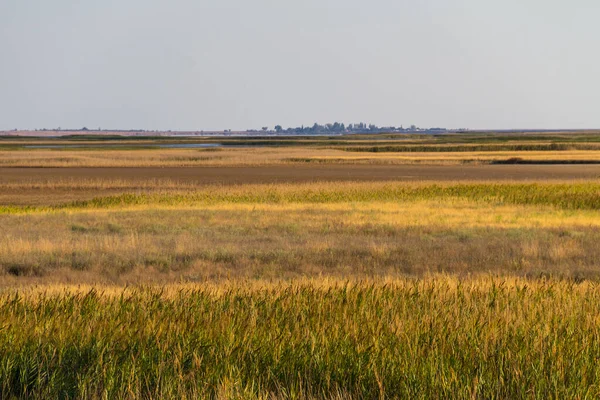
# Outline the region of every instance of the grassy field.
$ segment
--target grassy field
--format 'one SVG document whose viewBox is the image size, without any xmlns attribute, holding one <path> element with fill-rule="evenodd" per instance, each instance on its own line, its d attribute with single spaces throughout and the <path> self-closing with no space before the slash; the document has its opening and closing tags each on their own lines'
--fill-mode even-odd
<svg viewBox="0 0 600 400">
<path fill-rule="evenodd" d="M 54 205 L 0 207 L 0 223 L 4 230 L 0 244 L 0 265 L 4 270 L 3 282 L 85 282 L 128 283 L 250 278 L 264 279 L 299 278 L 321 275 L 337 277 L 377 277 L 411 275 L 421 276 L 431 273 L 479 274 L 488 273 L 536 277 L 543 276 L 578 279 L 596 278 L 599 255 L 596 244 L 600 238 L 600 183 L 556 184 L 459 183 L 455 184 L 346 183 L 215 186 L 197 190 L 193 189 L 124 194 Z"/>
<path fill-rule="evenodd" d="M 600 159 L 600 147 L 588 150 L 566 150 L 562 151 L 542 150 L 520 151 L 499 150 L 475 151 L 467 148 L 462 151 L 447 151 L 438 145 L 428 150 L 421 147 L 416 152 L 406 148 L 402 151 L 372 150 L 380 147 L 372 148 L 355 147 L 342 149 L 322 147 L 303 148 L 299 147 L 216 148 L 198 149 L 149 149 L 145 148 L 133 149 L 52 149 L 0 150 L 0 167 L 63 167 L 167 167 L 270 166 L 313 163 L 317 164 L 368 165 L 453 165 L 505 163 L 518 161 L 522 162 L 541 163 L 551 161 L 556 164 L 583 163 L 598 163 Z"/>
<path fill-rule="evenodd" d="M 369 137 L 290 140 L 279 148 L 159 149 L 149 140 L 139 148 L 23 149 L 31 140 L 2 139 L 0 189 L 0 398 L 216 398 L 220 399 L 529 398 L 600 398 L 600 180 L 593 165 L 553 166 L 585 172 L 588 179 L 562 180 L 557 169 L 544 167 L 544 180 L 528 178 L 537 170 L 530 165 L 482 166 L 480 180 L 418 181 L 376 179 L 380 166 L 361 167 L 353 164 L 405 157 L 413 164 L 441 160 L 459 176 L 464 169 L 450 165 L 484 157 L 550 160 L 597 160 L 596 136 L 558 134 L 513 136 L 411 137 L 389 135 L 376 142 Z M 323 156 L 339 160 L 303 172 L 321 171 L 320 179 L 297 181 L 300 168 Z M 215 177 L 224 172 L 217 164 L 231 168 L 243 181 L 222 174 L 223 184 L 199 181 L 195 172 L 210 168 Z M 525 176 L 521 182 L 493 179 L 504 167 Z M 263 185 L 243 176 L 250 165 L 258 165 L 252 173 L 277 179 Z M 156 178 L 139 166 L 165 167 L 169 178 Z M 440 173 L 439 167 L 422 168 L 421 174 Z M 328 182 L 326 173 L 336 168 L 338 179 Z M 362 182 L 347 179 L 362 170 Z"/>
<path fill-rule="evenodd" d="M 213 166 L 271 166 L 304 163 L 354 165 L 451 165 L 504 163 L 508 162 L 569 164 L 574 163 L 600 163 L 600 133 L 593 131 L 582 133 L 537 133 L 504 135 L 488 134 L 408 135 L 404 134 L 352 135 L 328 137 L 275 138 L 271 137 L 259 138 L 228 137 L 224 138 L 155 138 L 111 137 L 101 140 L 92 136 L 76 136 L 64 138 L 0 138 L 0 167 L 176 167 Z M 177 146 L 222 146 L 202 148 L 177 148 Z"/>
<path fill-rule="evenodd" d="M 463 281 L 448 277 L 433 277 L 420 280 L 401 279 L 372 282 L 317 281 L 305 280 L 288 283 L 231 282 L 213 285 L 126 289 L 113 288 L 89 289 L 42 288 L 0 294 L 0 317 L 4 326 L 0 333 L 0 390 L 3 398 L 200 398 L 365 398 L 597 398 L 600 394 L 600 371 L 599 292 L 596 284 L 567 282 L 481 279 Z"/>
</svg>

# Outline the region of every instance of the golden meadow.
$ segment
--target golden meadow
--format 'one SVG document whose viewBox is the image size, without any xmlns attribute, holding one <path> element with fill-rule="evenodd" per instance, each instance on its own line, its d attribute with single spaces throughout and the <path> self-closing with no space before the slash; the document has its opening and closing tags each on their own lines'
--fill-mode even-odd
<svg viewBox="0 0 600 400">
<path fill-rule="evenodd" d="M 56 168 L 75 167 L 158 167 L 231 166 L 275 166 L 285 164 L 341 164 L 394 165 L 427 164 L 449 165 L 502 163 L 516 159 L 532 162 L 542 162 L 549 159 L 556 163 L 569 164 L 583 162 L 597 162 L 600 158 L 600 144 L 590 144 L 589 147 L 583 146 L 566 147 L 562 150 L 553 150 L 548 146 L 534 146 L 529 150 L 523 150 L 523 147 L 496 147 L 417 147 L 377 146 L 333 147 L 325 146 L 305 148 L 299 147 L 215 148 L 195 149 L 109 148 L 103 149 L 91 148 L 76 150 L 67 148 L 59 150 L 37 149 L 6 150 L 0 147 L 0 167 Z"/>
<path fill-rule="evenodd" d="M 327 182 L 323 183 L 227 186 L 211 186 L 201 189 L 146 191 L 101 197 L 51 206 L 0 206 L 0 222 L 3 228 L 0 256 L 4 282 L 83 282 L 128 283 L 235 278 L 300 278 L 321 275 L 340 277 L 360 277 L 418 275 L 433 273 L 479 274 L 483 273 L 514 274 L 521 276 L 554 276 L 580 279 L 596 277 L 600 215 L 600 185 L 593 183 L 474 183 L 432 184 Z"/>
<path fill-rule="evenodd" d="M 217 398 L 221 399 L 488 398 L 599 398 L 600 354 L 598 263 L 600 259 L 600 183 L 594 180 L 571 182 L 327 182 L 197 186 L 193 183 L 164 180 L 61 179 L 49 181 L 0 182 L 0 332 L 0 398 Z M 19 199 L 20 193 L 38 193 L 36 200 Z M 44 194 L 53 190 L 65 195 L 45 198 Z M 307 157 L 305 151 L 285 157 Z M 68 191 L 81 192 L 86 196 L 69 196 Z"/>
</svg>

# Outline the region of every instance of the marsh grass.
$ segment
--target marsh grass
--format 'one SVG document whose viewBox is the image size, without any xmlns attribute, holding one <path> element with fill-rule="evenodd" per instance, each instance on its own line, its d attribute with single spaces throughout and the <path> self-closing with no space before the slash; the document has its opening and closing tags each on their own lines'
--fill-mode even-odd
<svg viewBox="0 0 600 400">
<path fill-rule="evenodd" d="M 58 208 L 102 208 L 155 204 L 160 205 L 206 204 L 225 203 L 275 203 L 331 203 L 354 202 L 403 202 L 421 200 L 461 199 L 484 203 L 495 203 L 518 205 L 533 205 L 552 206 L 563 209 L 600 209 L 600 184 L 596 183 L 547 184 L 537 183 L 515 184 L 498 183 L 422 184 L 376 183 L 326 183 L 303 184 L 253 185 L 224 187 L 217 186 L 197 191 L 177 193 L 125 194 L 116 196 L 100 197 L 90 200 L 71 203 Z"/>
<path fill-rule="evenodd" d="M 358 146 L 339 147 L 324 142 L 322 146 L 259 147 L 189 149 L 152 149 L 148 148 L 126 149 L 36 149 L 14 150 L 0 148 L 0 167 L 70 168 L 81 167 L 185 167 L 212 166 L 267 166 L 271 165 L 316 163 L 323 164 L 372 164 L 391 165 L 430 164 L 439 165 L 488 164 L 512 158 L 522 158 L 529 161 L 554 160 L 561 162 L 576 160 L 583 162 L 591 162 L 600 158 L 600 144 L 536 144 L 484 145 L 410 145 Z"/>
<path fill-rule="evenodd" d="M 489 204 L 483 208 L 480 203 L 464 200 L 443 199 L 402 203 L 380 202 L 350 203 L 230 203 L 187 205 L 154 205 L 100 209 L 80 209 L 0 215 L 3 236 L 0 240 L 0 284 L 4 286 L 28 282 L 105 282 L 120 283 L 219 280 L 232 278 L 287 279 L 316 275 L 340 277 L 422 276 L 432 272 L 454 273 L 462 276 L 492 272 L 505 275 L 540 276 L 574 279 L 598 279 L 597 262 L 600 257 L 600 216 L 596 210 L 565 210 L 552 207 Z"/>
<path fill-rule="evenodd" d="M 0 295 L 0 395 L 4 398 L 279 398 L 287 399 L 365 398 L 500 398 L 594 398 L 599 396 L 600 358 L 600 292 L 596 285 L 570 282 L 488 278 L 468 280 L 434 276 L 420 280 L 392 280 L 373 282 L 306 280 L 284 283 L 235 282 L 210 285 L 116 289 L 98 287 L 93 289 L 7 292 Z"/>
<path fill-rule="evenodd" d="M 292 184 L 208 185 L 200 188 L 196 185 L 169 181 L 164 183 L 148 182 L 133 183 L 124 181 L 102 182 L 78 182 L 73 188 L 100 191 L 118 190 L 123 193 L 109 196 L 98 196 L 88 200 L 79 200 L 56 205 L 33 206 L 5 205 L 0 206 L 0 214 L 9 214 L 69 210 L 106 209 L 126 207 L 212 205 L 219 204 L 319 204 L 382 202 L 401 203 L 428 200 L 451 201 L 466 200 L 482 204 L 495 204 L 549 206 L 567 210 L 600 210 L 600 184 L 596 182 L 562 183 L 419 183 L 393 182 L 327 182 Z M 68 183 L 50 183 L 46 185 L 37 183 L 30 186 L 38 189 L 68 187 Z M 29 188 L 29 184 L 8 184 L 7 187 Z"/>
<path fill-rule="evenodd" d="M 54 180 L 1 182 L 0 190 L 45 195 L 52 190 L 94 193 L 93 200 L 53 202 L 45 197 L 37 206 L 19 206 L 12 202 L 0 208 L 0 398 L 7 398 L 173 398 L 261 399 L 490 398 L 600 398 L 600 293 L 598 267 L 600 256 L 600 182 L 530 183 L 318 183 L 200 187 L 174 181 Z M 343 164 L 342 150 L 297 148 L 227 150 L 215 152 L 139 150 L 83 151 L 1 151 L 2 166 L 152 166 L 239 165 L 312 162 L 313 157 L 332 157 Z M 458 162 L 474 155 L 489 159 L 520 155 L 516 151 L 485 153 L 436 153 L 393 162 L 421 162 L 428 157 Z M 582 152 L 558 146 L 562 159 L 580 159 Z M 520 147 L 530 157 L 545 158 L 549 152 Z M 515 136 L 525 147 L 534 136 Z M 483 140 L 491 143 L 507 139 L 487 135 Z"/>
<path fill-rule="evenodd" d="M 327 182 L 295 184 L 209 185 L 199 188 L 195 185 L 170 181 L 155 181 L 135 183 L 124 181 L 107 182 L 97 181 L 78 181 L 73 185 L 73 189 L 100 190 L 119 190 L 124 193 L 111 196 L 99 196 L 89 200 L 76 201 L 50 206 L 26 206 L 8 205 L 0 206 L 0 214 L 55 211 L 62 210 L 93 209 L 144 206 L 177 206 L 207 204 L 282 204 L 290 203 L 307 204 L 390 202 L 398 203 L 427 200 L 468 200 L 483 204 L 498 204 L 548 206 L 564 209 L 600 209 L 600 184 L 596 182 L 557 183 L 436 183 L 368 182 Z M 69 188 L 70 182 L 6 184 L 7 188 L 44 189 Z"/>
<path fill-rule="evenodd" d="M 533 143 L 510 143 L 488 144 L 460 144 L 448 145 L 444 144 L 416 145 L 390 145 L 368 146 L 359 146 L 343 147 L 339 149 L 349 152 L 367 152 L 371 153 L 390 152 L 413 153 L 440 152 L 499 152 L 514 151 L 518 152 L 537 151 L 555 151 L 588 150 L 600 150 L 600 144 L 596 143 Z"/>
<path fill-rule="evenodd" d="M 419 276 L 433 272 L 464 274 L 496 273 L 526 276 L 550 276 L 573 279 L 598 279 L 597 269 L 599 232 L 600 183 L 532 184 L 477 184 L 471 183 L 437 184 L 352 183 L 210 186 L 201 190 L 176 188 L 162 192 L 128 193 L 53 206 L 0 207 L 0 224 L 3 235 L 0 239 L 0 281 L 4 286 L 23 282 L 112 282 L 121 283 L 238 278 L 293 278 L 318 275 L 372 277 L 412 275 Z"/>
</svg>

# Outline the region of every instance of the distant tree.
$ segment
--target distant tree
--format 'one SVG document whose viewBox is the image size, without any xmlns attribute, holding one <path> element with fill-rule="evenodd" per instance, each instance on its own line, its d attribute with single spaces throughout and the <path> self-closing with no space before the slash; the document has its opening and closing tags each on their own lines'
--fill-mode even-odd
<svg viewBox="0 0 600 400">
<path fill-rule="evenodd" d="M 86 127 L 84 127 L 80 130 L 84 131 L 88 131 L 88 128 Z"/>
<path fill-rule="evenodd" d="M 281 125 L 276 125 L 273 130 L 278 133 L 299 134 L 317 134 L 340 133 L 346 132 L 357 133 L 363 133 L 394 132 L 418 131 L 420 129 L 416 126 L 412 124 L 409 128 L 390 126 L 385 126 L 381 127 L 375 124 L 371 124 L 362 122 L 358 123 L 353 123 L 346 125 L 343 123 L 337 122 L 321 125 L 316 122 L 311 126 L 304 126 L 283 128 Z M 266 132 L 269 131 L 269 127 L 262 127 L 262 131 Z M 247 132 L 260 132 L 260 130 L 250 130 Z M 444 130 L 444 128 L 431 128 L 435 130 Z"/>
</svg>

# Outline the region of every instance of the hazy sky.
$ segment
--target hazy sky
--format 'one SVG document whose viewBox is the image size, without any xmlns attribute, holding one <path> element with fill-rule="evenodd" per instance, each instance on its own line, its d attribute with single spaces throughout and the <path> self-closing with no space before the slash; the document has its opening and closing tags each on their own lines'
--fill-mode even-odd
<svg viewBox="0 0 600 400">
<path fill-rule="evenodd" d="M 600 0 L 319 0 L 0 0 L 0 129 L 55 128 L 125 128 L 197 130 L 258 128 L 278 124 L 285 126 L 331 122 L 368 122 L 380 125 L 406 125 L 481 128 L 600 128 Z"/>
</svg>

